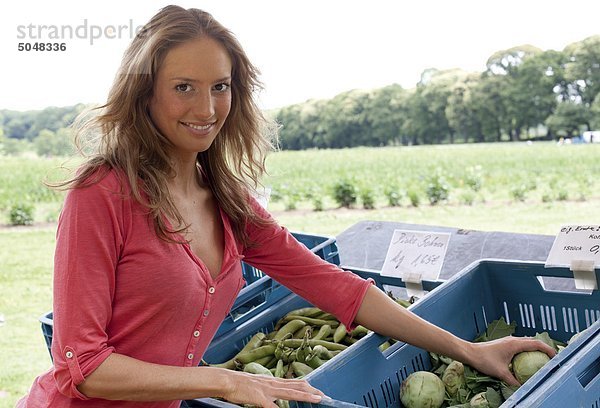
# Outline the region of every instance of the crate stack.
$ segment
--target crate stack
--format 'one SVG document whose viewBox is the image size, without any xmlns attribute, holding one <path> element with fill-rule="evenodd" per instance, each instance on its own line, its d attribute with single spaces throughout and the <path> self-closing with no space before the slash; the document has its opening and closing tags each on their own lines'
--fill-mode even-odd
<svg viewBox="0 0 600 408">
<path fill-rule="evenodd" d="M 566 268 L 545 268 L 543 263 L 487 259 L 475 262 L 446 281 L 422 282 L 427 295 L 411 306 L 412 312 L 466 340 L 472 340 L 493 321 L 501 318 L 516 323 L 515 336 L 531 336 L 544 331 L 557 340 L 566 342 L 576 333 L 583 332 L 579 338 L 552 359 L 502 404 L 502 408 L 571 406 L 600 407 L 600 291 L 560 291 L 545 289 L 544 278 L 559 279 L 572 279 L 572 272 Z M 412 372 L 432 369 L 428 351 L 398 341 L 383 351 L 378 347 L 389 339 L 375 333 L 370 333 L 347 349 L 306 376 L 306 380 L 329 396 L 318 405 L 290 401 L 290 407 L 316 406 L 346 408 L 359 406 L 377 408 L 402 407 L 399 397 L 400 385 Z M 312 305 L 249 265 L 242 265 L 247 285 L 240 293 L 228 318 L 224 321 L 204 355 L 204 360 L 209 363 L 224 362 L 237 354 L 255 333 L 274 331 L 276 322 L 290 311 Z M 340 262 L 334 238 L 295 233 L 295 237 L 323 259 L 336 264 Z M 384 277 L 374 270 L 343 268 L 365 278 L 372 278 L 379 288 L 403 287 L 404 283 L 398 278 Z M 227 402 L 209 398 L 186 401 L 189 407 L 237 407 Z M 42 328 L 49 348 L 52 336 L 52 314 L 47 314 L 42 319 Z M 600 272 L 596 270 L 596 278 L 600 282 Z"/>
</svg>

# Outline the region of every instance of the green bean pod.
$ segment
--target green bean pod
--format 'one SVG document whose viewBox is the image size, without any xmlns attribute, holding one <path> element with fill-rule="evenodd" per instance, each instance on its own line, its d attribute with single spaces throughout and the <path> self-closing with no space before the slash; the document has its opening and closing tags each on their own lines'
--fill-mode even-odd
<svg viewBox="0 0 600 408">
<path fill-rule="evenodd" d="M 274 356 L 279 359 L 281 359 L 285 351 L 285 348 L 283 342 L 279 341 L 274 343 L 275 345 L 276 343 L 276 348 L 274 352 Z"/>
<path fill-rule="evenodd" d="M 333 337 L 334 342 L 337 343 L 341 342 L 346 336 L 347 334 L 346 326 L 345 325 L 340 323 L 340 324 L 335 331 Z"/>
<path fill-rule="evenodd" d="M 397 303 L 402 306 L 406 308 L 410 306 L 411 304 L 411 302 L 407 300 L 401 299 L 395 299 L 396 303 Z"/>
<path fill-rule="evenodd" d="M 324 324 L 326 325 L 321 326 L 319 330 L 312 338 L 312 339 L 317 340 L 322 340 L 327 337 L 331 333 L 332 329 L 330 325 L 328 324 Z"/>
<path fill-rule="evenodd" d="M 260 346 L 261 342 L 266 338 L 266 334 L 261 332 L 257 332 L 246 344 L 234 357 L 227 361 L 219 364 L 210 364 L 211 367 L 225 368 L 230 369 L 235 369 L 236 365 L 235 361 L 239 354 L 245 353 L 250 351 Z"/>
<path fill-rule="evenodd" d="M 313 369 L 315 369 L 319 367 L 324 364 L 324 361 L 320 359 L 317 355 L 313 354 L 312 354 L 308 356 L 307 357 L 305 361 L 306 364 Z"/>
<path fill-rule="evenodd" d="M 269 365 L 268 364 L 274 357 L 273 355 L 269 355 L 258 359 L 253 362 L 255 362 L 267 368 L 271 368 L 267 366 Z"/>
<path fill-rule="evenodd" d="M 344 342 L 348 344 L 349 345 L 351 345 L 355 343 L 359 340 L 358 338 L 348 337 L 349 336 L 345 337 Z"/>
<path fill-rule="evenodd" d="M 273 355 L 269 361 L 265 364 L 265 368 L 266 367 L 270 369 L 275 367 L 279 359 L 277 358 Z"/>
<path fill-rule="evenodd" d="M 290 363 L 290 365 L 296 377 L 302 377 L 308 374 L 314 370 L 311 367 L 306 364 L 297 361 L 293 361 L 295 362 Z"/>
<path fill-rule="evenodd" d="M 309 325 L 304 325 L 306 326 L 302 327 L 297 331 L 293 334 L 293 338 L 298 338 L 302 339 L 308 330 L 312 332 L 312 327 Z"/>
<path fill-rule="evenodd" d="M 288 321 L 287 322 L 295 320 L 301 320 L 308 324 L 315 326 L 322 326 L 326 324 L 330 325 L 333 329 L 333 327 L 338 327 L 340 323 L 336 320 L 326 320 L 318 319 L 302 316 L 290 316 L 288 317 L 284 317 L 283 320 L 284 322 Z"/>
<path fill-rule="evenodd" d="M 337 318 L 333 315 L 331 313 L 325 312 L 323 312 L 315 316 L 310 316 L 318 319 L 327 320 L 337 320 Z"/>
<path fill-rule="evenodd" d="M 258 347 L 252 350 L 242 353 L 240 353 L 236 356 L 235 360 L 242 364 L 246 364 L 257 360 L 274 354 L 276 347 L 274 344 L 266 344 L 266 345 Z"/>
<path fill-rule="evenodd" d="M 244 365 L 244 369 L 243 371 L 248 373 L 255 374 L 270 376 L 272 377 L 273 375 L 270 370 L 258 363 L 254 362 L 250 362 L 250 363 Z"/>
<path fill-rule="evenodd" d="M 284 400 L 278 399 L 275 401 L 278 408 L 290 408 L 289 402 L 288 400 Z"/>
<path fill-rule="evenodd" d="M 379 350 L 381 351 L 384 351 L 391 346 L 390 342 L 388 341 L 387 341 L 383 343 L 379 346 Z"/>
<path fill-rule="evenodd" d="M 287 313 L 285 317 L 292 316 L 297 316 L 314 317 L 322 313 L 323 313 L 322 310 L 316 307 L 304 307 L 306 308 L 302 308 L 290 311 L 291 312 Z"/>
<path fill-rule="evenodd" d="M 281 340 L 285 338 L 290 337 L 297 331 L 301 328 L 307 324 L 303 320 L 297 319 L 292 320 L 287 322 L 282 328 L 278 330 L 276 335 L 272 338 L 275 340 Z"/>
<path fill-rule="evenodd" d="M 300 346 L 296 350 L 296 361 L 303 362 L 303 364 L 306 360 L 307 356 L 311 354 L 312 353 L 312 349 L 308 343 L 308 339 L 306 338 L 305 338 Z"/>
<path fill-rule="evenodd" d="M 361 337 L 367 334 L 368 334 L 369 330 L 363 326 L 362 325 L 358 325 L 357 327 L 350 332 L 350 336 L 353 337 Z"/>
<path fill-rule="evenodd" d="M 298 350 L 294 348 L 285 348 L 280 358 L 286 363 L 288 363 L 293 362 L 297 360 L 297 352 Z"/>
<path fill-rule="evenodd" d="M 313 347 L 312 353 L 322 359 L 330 359 L 334 357 L 334 354 L 329 350 L 323 346 L 321 345 L 315 345 L 317 346 Z"/>
<path fill-rule="evenodd" d="M 346 345 L 330 342 L 322 340 L 312 340 L 312 339 L 307 342 L 311 347 L 315 347 L 317 345 L 321 345 L 330 350 L 344 350 L 348 347 Z M 301 346 L 303 340 L 299 339 L 287 339 L 283 341 L 284 346 L 293 348 L 297 348 Z"/>
<path fill-rule="evenodd" d="M 284 361 L 281 359 L 279 359 L 275 368 L 274 376 L 278 378 L 283 378 L 285 371 L 284 366 L 285 368 Z"/>
</svg>

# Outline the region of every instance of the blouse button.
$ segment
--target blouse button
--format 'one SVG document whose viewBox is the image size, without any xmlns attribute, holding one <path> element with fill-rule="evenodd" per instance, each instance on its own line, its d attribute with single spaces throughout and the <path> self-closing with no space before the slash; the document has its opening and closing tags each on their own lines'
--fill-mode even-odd
<svg viewBox="0 0 600 408">
<path fill-rule="evenodd" d="M 190 360 L 192 360 L 194 356 L 193 355 L 191 352 L 190 354 L 188 354 L 187 358 Z"/>
<path fill-rule="evenodd" d="M 203 311 L 203 315 L 206 316 L 210 315 L 209 314 L 209 310 L 207 309 Z"/>
<path fill-rule="evenodd" d="M 215 292 L 215 288 L 214 287 L 210 287 L 208 290 L 209 293 L 212 294 Z"/>
<path fill-rule="evenodd" d="M 70 359 L 73 357 L 73 353 L 71 351 L 67 351 L 65 354 L 66 357 Z"/>
<path fill-rule="evenodd" d="M 193 332 L 193 336 L 195 337 L 199 337 L 200 333 L 201 332 L 197 330 Z"/>
</svg>

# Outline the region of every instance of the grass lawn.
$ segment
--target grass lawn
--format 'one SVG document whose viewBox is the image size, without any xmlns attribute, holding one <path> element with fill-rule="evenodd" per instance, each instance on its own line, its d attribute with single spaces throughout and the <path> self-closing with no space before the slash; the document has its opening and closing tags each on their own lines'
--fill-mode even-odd
<svg viewBox="0 0 600 408">
<path fill-rule="evenodd" d="M 0 313 L 4 318 L 4 323 L 0 328 L 0 408 L 14 407 L 17 399 L 26 393 L 35 376 L 48 369 L 52 365 L 37 318 L 45 312 L 51 309 L 52 275 L 53 254 L 55 241 L 55 226 L 43 228 L 29 229 L 25 228 L 0 230 L 0 284 Z"/>
</svg>

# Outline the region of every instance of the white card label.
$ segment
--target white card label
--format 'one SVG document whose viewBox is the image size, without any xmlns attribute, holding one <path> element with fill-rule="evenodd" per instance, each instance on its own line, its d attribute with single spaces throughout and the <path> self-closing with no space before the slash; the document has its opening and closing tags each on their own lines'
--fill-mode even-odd
<svg viewBox="0 0 600 408">
<path fill-rule="evenodd" d="M 381 274 L 385 276 L 393 276 L 402 278 L 404 282 L 415 283 L 419 283 L 423 280 L 434 281 L 438 279 L 447 249 L 451 233 L 405 230 L 394 230 L 393 234 L 384 263 Z"/>
<path fill-rule="evenodd" d="M 560 231 L 556 236 L 546 262 L 546 267 L 570 267 L 573 261 L 593 261 L 596 266 L 600 265 L 600 225 L 568 225 L 562 227 Z"/>
<path fill-rule="evenodd" d="M 567 225 L 562 227 L 555 239 L 545 264 L 546 267 L 567 267 L 571 269 L 574 275 L 576 288 L 583 289 L 598 289 L 594 268 L 600 266 L 600 225 Z"/>
</svg>

